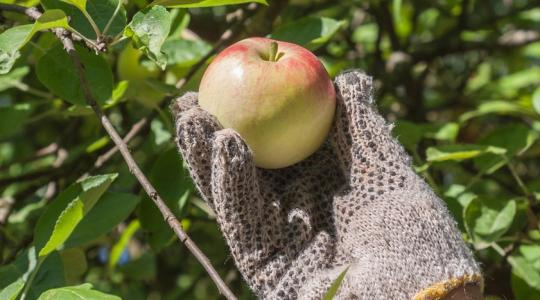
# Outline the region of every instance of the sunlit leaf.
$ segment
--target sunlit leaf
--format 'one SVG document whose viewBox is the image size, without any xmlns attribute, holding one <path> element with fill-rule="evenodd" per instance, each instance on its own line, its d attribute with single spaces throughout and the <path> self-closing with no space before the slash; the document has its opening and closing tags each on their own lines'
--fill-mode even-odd
<svg viewBox="0 0 540 300">
<path fill-rule="evenodd" d="M 64 243 L 79 223 L 95 204 L 116 177 L 116 174 L 106 174 L 87 178 L 70 186 L 58 196 L 41 216 L 36 227 L 34 243 L 40 256 L 46 256 Z"/>
<path fill-rule="evenodd" d="M 117 225 L 121 222 L 125 220 L 134 209 L 139 202 L 140 197 L 131 194 L 111 192 L 106 192 L 96 204 L 78 224 L 64 244 L 66 248 L 84 245 L 109 232 Z"/>
<path fill-rule="evenodd" d="M 74 286 L 63 287 L 49 290 L 43 293 L 37 300 L 54 300 L 58 299 L 69 300 L 122 300 L 118 296 L 106 294 L 102 292 L 93 289 L 93 285 L 86 283 L 85 284 Z"/>
<path fill-rule="evenodd" d="M 486 102 L 481 104 L 477 109 L 463 114 L 459 118 L 460 122 L 464 122 L 470 119 L 490 114 L 509 115 L 515 114 L 518 115 L 529 115 L 531 112 L 527 109 L 515 103 L 507 101 L 498 101 L 494 101 Z"/>
<path fill-rule="evenodd" d="M 492 146 L 470 145 L 459 145 L 450 145 L 435 147 L 429 147 L 426 151 L 426 155 L 427 161 L 431 161 L 434 162 L 451 160 L 455 161 L 459 161 L 474 158 L 487 153 L 502 155 L 506 153 L 506 150 L 502 148 Z"/>
<path fill-rule="evenodd" d="M 11 288 L 15 288 L 19 285 L 14 282 L 26 282 L 33 276 L 32 283 L 25 292 L 26 299 L 37 299 L 40 294 L 45 290 L 62 286 L 65 284 L 63 264 L 58 253 L 54 252 L 49 255 L 45 258 L 37 258 L 34 246 L 21 252 L 11 264 L 0 267 L 0 289 L 3 289 L 12 284 Z M 38 272 L 34 275 L 31 273 Z"/>
<path fill-rule="evenodd" d="M 16 300 L 18 295 L 22 290 L 24 286 L 25 282 L 22 278 L 19 278 L 19 279 L 9 285 L 1 290 L 0 291 L 0 299 L 11 300 Z"/>
<path fill-rule="evenodd" d="M 504 201 L 500 200 L 498 201 L 494 199 L 477 198 L 471 201 L 464 210 L 464 220 L 467 231 L 472 238 L 477 249 L 482 249 L 486 247 L 491 243 L 497 241 L 511 226 L 516 214 L 516 204 L 515 200 Z"/>
<path fill-rule="evenodd" d="M 123 251 L 126 249 L 127 245 L 131 238 L 136 232 L 140 228 L 140 224 L 139 220 L 134 220 L 130 222 L 130 223 L 122 233 L 118 242 L 114 246 L 111 251 L 110 256 L 108 263 L 109 269 L 113 269 L 118 263 Z"/>
<path fill-rule="evenodd" d="M 142 51 L 161 68 L 164 69 L 166 65 L 167 59 L 166 55 L 160 50 L 169 33 L 172 20 L 168 11 L 162 6 L 152 6 L 151 8 L 137 13 L 133 18 L 124 31 L 124 35 L 131 38 L 134 47 Z"/>
<path fill-rule="evenodd" d="M 173 40 L 168 40 L 163 44 L 162 51 L 166 54 L 167 58 L 167 66 L 173 66 L 183 68 L 190 67 L 198 62 L 210 51 L 212 47 L 207 43 L 203 41 L 195 41 L 179 39 L 171 39 Z"/>
<path fill-rule="evenodd" d="M 64 2 L 69 3 L 73 5 L 78 8 L 78 9 L 82 11 L 86 11 L 86 5 L 87 1 L 85 0 L 61 0 Z"/>
<path fill-rule="evenodd" d="M 30 24 L 13 27 L 0 34 L 0 75 L 9 72 L 16 60 L 20 55 L 19 50 L 39 31 L 55 28 L 70 28 L 67 21 L 67 17 L 63 11 L 55 9 L 45 11 L 35 22 L 33 25 Z"/>
<path fill-rule="evenodd" d="M 181 7 L 186 8 L 203 7 L 207 7 L 227 5 L 247 3 L 260 3 L 268 6 L 267 0 L 156 0 L 150 4 L 153 5 L 161 5 L 169 7 Z"/>
<path fill-rule="evenodd" d="M 540 114 L 540 87 L 538 87 L 534 92 L 532 95 L 532 101 L 533 107 L 538 114 Z"/>
</svg>

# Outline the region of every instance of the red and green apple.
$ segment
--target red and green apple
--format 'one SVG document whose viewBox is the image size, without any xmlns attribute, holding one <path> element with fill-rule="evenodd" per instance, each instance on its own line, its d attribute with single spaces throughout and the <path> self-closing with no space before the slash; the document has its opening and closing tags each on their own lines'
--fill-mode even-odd
<svg viewBox="0 0 540 300">
<path fill-rule="evenodd" d="M 246 142 L 253 153 L 256 166 L 271 169 L 286 167 L 307 158 L 319 148 L 326 138 L 331 127 L 335 111 L 335 92 L 332 82 L 323 66 L 314 54 L 299 45 L 265 38 L 248 38 L 233 44 L 217 55 L 204 74 L 199 89 L 199 103 L 202 108 L 213 114 L 224 128 L 231 128 L 237 131 Z"/>
</svg>

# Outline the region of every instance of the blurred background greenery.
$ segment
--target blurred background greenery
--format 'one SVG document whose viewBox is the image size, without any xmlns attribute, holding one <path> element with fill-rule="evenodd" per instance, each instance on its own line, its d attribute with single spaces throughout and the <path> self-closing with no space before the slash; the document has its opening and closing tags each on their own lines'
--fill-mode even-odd
<svg viewBox="0 0 540 300">
<path fill-rule="evenodd" d="M 463 237 L 471 245 L 484 270 L 488 299 L 540 299 L 540 177 L 540 117 L 540 0 L 313 0 L 269 0 L 269 5 L 247 4 L 199 8 L 171 8 L 157 13 L 162 26 L 162 49 L 152 50 L 138 31 L 136 14 L 149 4 L 144 0 L 87 1 L 87 12 L 103 33 L 107 51 L 95 56 L 81 46 L 78 50 L 85 58 L 88 76 L 102 106 L 122 136 L 129 135 L 129 145 L 135 158 L 189 233 L 240 299 L 254 298 L 236 269 L 210 210 L 197 194 L 174 146 L 171 117 L 167 107 L 172 97 L 189 90 L 196 90 L 201 76 L 214 53 L 237 40 L 251 36 L 268 36 L 304 45 L 319 57 L 332 77 L 344 69 L 360 68 L 375 77 L 377 106 L 383 115 L 395 125 L 394 134 L 414 158 L 415 169 L 447 204 L 459 224 Z M 30 270 L 35 273 L 27 298 L 36 298 L 43 290 L 89 282 L 95 289 L 127 299 L 219 299 L 216 287 L 192 255 L 177 241 L 150 199 L 145 195 L 119 155 L 109 155 L 113 145 L 90 108 L 84 105 L 72 66 L 51 32 L 41 31 L 22 48 L 12 68 L 0 76 L 0 274 L 0 290 L 4 289 Z M 75 188 L 82 195 L 93 194 L 95 205 L 36 270 L 27 259 L 44 237 L 36 225 L 39 220 L 51 228 L 61 216 L 62 208 L 51 208 Z M 74 6 L 55 0 L 0 1 L 6 3 L 62 9 L 70 18 L 70 25 L 89 40 L 96 42 L 92 26 Z M 0 32 L 31 21 L 19 14 L 0 11 Z M 0 35 L 0 65 L 5 66 L 4 54 Z M 74 182 L 83 176 L 103 174 L 88 178 L 78 186 Z M 101 191 L 87 192 L 84 184 Z M 175 0 L 161 2 L 170 6 Z"/>
</svg>

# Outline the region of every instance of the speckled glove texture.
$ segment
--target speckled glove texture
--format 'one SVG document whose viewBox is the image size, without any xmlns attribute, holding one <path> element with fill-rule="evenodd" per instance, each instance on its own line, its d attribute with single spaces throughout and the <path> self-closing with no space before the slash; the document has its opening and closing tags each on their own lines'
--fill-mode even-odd
<svg viewBox="0 0 540 300">
<path fill-rule="evenodd" d="M 257 296 L 264 299 L 322 299 L 332 283 L 345 268 L 349 268 L 335 299 L 441 299 L 452 289 L 469 284 L 483 285 L 480 270 L 471 252 L 461 238 L 459 230 L 444 204 L 412 169 L 410 159 L 402 147 L 391 135 L 391 127 L 378 113 L 372 101 L 372 78 L 358 71 L 348 71 L 336 77 L 337 107 L 333 127 L 326 141 L 316 153 L 298 164 L 283 169 L 269 170 L 255 167 L 250 150 L 239 135 L 231 129 L 222 129 L 217 121 L 198 106 L 196 93 L 188 93 L 174 102 L 172 108 L 176 121 L 178 147 L 201 194 L 215 212 L 218 222 L 238 268 Z"/>
</svg>

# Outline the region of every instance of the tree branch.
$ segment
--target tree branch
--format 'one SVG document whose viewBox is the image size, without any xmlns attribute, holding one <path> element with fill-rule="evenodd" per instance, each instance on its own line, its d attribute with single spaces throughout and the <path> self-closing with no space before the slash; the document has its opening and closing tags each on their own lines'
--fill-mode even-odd
<svg viewBox="0 0 540 300">
<path fill-rule="evenodd" d="M 98 105 L 94 97 L 91 92 L 85 77 L 84 68 L 76 51 L 72 40 L 69 36 L 67 31 L 63 29 L 56 29 L 54 32 L 63 45 L 65 50 L 69 55 L 76 69 L 87 104 L 91 106 L 102 125 L 117 147 L 127 164 L 131 173 L 135 176 L 145 191 L 154 202 L 162 214 L 165 220 L 173 230 L 178 237 L 192 253 L 205 269 L 217 286 L 220 292 L 228 299 L 237 299 L 226 285 L 212 265 L 209 260 L 189 237 L 182 228 L 180 223 L 166 205 L 133 158 L 126 144 L 118 134 L 111 122 Z M 26 8 L 15 5 L 1 5 L 0 9 L 22 12 L 34 19 L 39 18 L 41 14 L 36 8 Z"/>
</svg>

